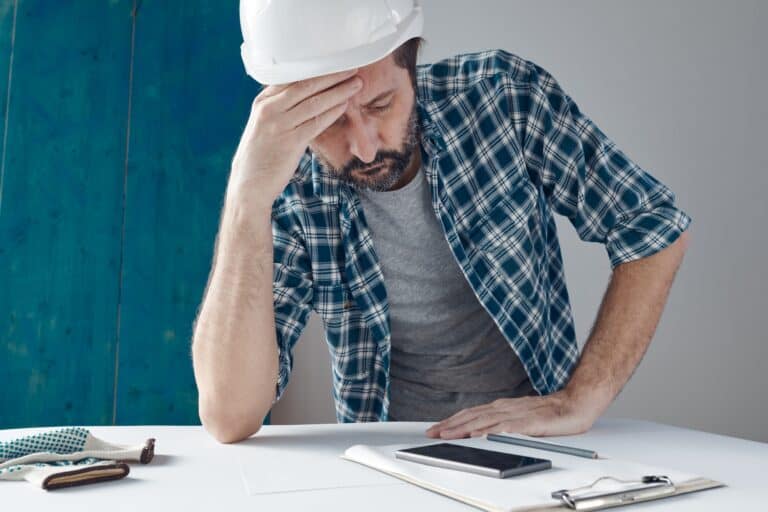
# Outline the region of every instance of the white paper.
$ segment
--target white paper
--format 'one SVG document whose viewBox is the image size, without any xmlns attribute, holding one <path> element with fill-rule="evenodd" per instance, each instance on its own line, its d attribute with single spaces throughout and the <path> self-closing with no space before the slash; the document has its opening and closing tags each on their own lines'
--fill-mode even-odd
<svg viewBox="0 0 768 512">
<path fill-rule="evenodd" d="M 488 441 L 484 439 L 476 438 L 450 441 L 454 443 L 552 460 L 552 469 L 504 479 L 493 478 L 445 468 L 438 468 L 395 458 L 394 453 L 397 449 L 409 448 L 413 445 L 395 445 L 377 446 L 355 445 L 346 450 L 343 457 L 349 460 L 398 474 L 408 479 L 414 479 L 442 491 L 448 495 L 461 496 L 487 510 L 508 510 L 558 503 L 551 496 L 551 492 L 562 489 L 571 489 L 591 484 L 600 477 L 611 476 L 621 479 L 639 481 L 644 475 L 664 475 L 679 483 L 697 476 L 668 468 L 660 468 L 632 462 L 612 459 L 590 459 Z"/>
<path fill-rule="evenodd" d="M 335 488 L 365 486 L 403 485 L 407 484 L 373 469 L 350 463 L 339 458 L 337 452 L 331 451 L 301 450 L 288 450 L 284 448 L 268 448 L 264 447 L 254 452 L 254 460 L 241 462 L 241 474 L 248 495 L 306 491 Z"/>
</svg>

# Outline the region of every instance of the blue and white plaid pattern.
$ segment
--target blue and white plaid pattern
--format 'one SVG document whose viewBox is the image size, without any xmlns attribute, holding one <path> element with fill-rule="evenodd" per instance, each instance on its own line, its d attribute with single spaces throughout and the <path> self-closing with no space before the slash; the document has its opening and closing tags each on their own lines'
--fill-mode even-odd
<svg viewBox="0 0 768 512">
<path fill-rule="evenodd" d="M 460 55 L 418 68 L 416 97 L 424 168 L 432 194 L 434 211 L 442 226 L 449 246 L 474 291 L 522 361 L 537 393 L 548 394 L 565 387 L 579 356 L 553 211 L 568 218 L 582 240 L 604 244 L 612 267 L 653 254 L 675 241 L 692 220 L 676 206 L 674 193 L 633 162 L 580 110 L 546 69 L 501 49 Z M 390 336 L 387 295 L 372 239 L 355 189 L 329 175 L 308 149 L 291 181 L 273 206 L 274 274 L 274 304 L 280 367 L 275 402 L 284 393 L 292 366 L 292 350 L 313 308 L 322 318 L 331 356 L 337 421 L 386 421 L 389 401 Z"/>
</svg>

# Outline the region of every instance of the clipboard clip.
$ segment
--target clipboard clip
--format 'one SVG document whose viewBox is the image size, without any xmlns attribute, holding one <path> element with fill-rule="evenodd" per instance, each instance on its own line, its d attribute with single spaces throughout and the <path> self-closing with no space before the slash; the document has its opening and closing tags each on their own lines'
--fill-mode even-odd
<svg viewBox="0 0 768 512">
<path fill-rule="evenodd" d="M 585 486 L 573 489 L 563 489 L 551 493 L 552 498 L 560 500 L 568 508 L 576 510 L 592 510 L 654 499 L 675 493 L 675 485 L 669 477 L 662 475 L 646 475 L 640 481 L 624 480 L 608 476 L 599 478 L 590 484 Z M 597 491 L 593 489 L 599 482 L 609 480 L 622 484 L 616 488 L 609 491 Z"/>
</svg>

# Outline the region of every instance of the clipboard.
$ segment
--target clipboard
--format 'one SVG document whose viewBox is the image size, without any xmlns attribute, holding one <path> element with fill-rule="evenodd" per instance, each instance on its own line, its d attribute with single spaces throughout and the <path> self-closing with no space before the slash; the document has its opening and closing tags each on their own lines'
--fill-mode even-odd
<svg viewBox="0 0 768 512">
<path fill-rule="evenodd" d="M 345 451 L 342 458 L 371 468 L 425 489 L 490 512 L 526 512 L 560 510 L 599 510 L 665 498 L 725 486 L 721 482 L 690 474 L 613 459 L 586 459 L 552 453 L 553 463 L 559 471 L 550 474 L 546 471 L 530 474 L 524 479 L 496 479 L 394 459 L 392 452 L 402 446 L 395 445 L 383 446 L 355 445 Z M 562 487 L 576 482 L 587 484 L 576 487 Z M 539 489 L 534 493 L 529 492 L 533 488 Z"/>
<path fill-rule="evenodd" d="M 719 482 L 709 481 L 702 479 L 694 485 L 690 481 L 680 488 L 666 475 L 645 475 L 638 481 L 623 480 L 609 476 L 601 477 L 589 485 L 573 489 L 562 489 L 552 493 L 552 498 L 560 500 L 564 507 L 573 510 L 597 510 L 659 499 L 704 489 L 720 486 Z M 595 486 L 602 481 L 611 481 L 620 485 L 616 489 L 603 491 L 594 491 Z"/>
</svg>

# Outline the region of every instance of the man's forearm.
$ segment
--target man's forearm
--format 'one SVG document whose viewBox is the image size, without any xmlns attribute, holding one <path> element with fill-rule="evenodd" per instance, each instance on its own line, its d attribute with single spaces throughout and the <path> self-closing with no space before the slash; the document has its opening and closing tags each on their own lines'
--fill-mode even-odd
<svg viewBox="0 0 768 512">
<path fill-rule="evenodd" d="M 200 417 L 206 428 L 220 441 L 229 442 L 240 440 L 257 431 L 274 398 L 278 366 L 272 287 L 273 266 L 271 222 L 269 212 L 251 212 L 244 205 L 230 199 L 224 209 L 211 274 L 199 315 L 195 323 L 192 348 L 195 377 L 199 392 Z"/>
<path fill-rule="evenodd" d="M 595 322 L 576 368 L 564 390 L 584 407 L 589 407 L 595 419 L 607 408 L 629 379 L 641 360 L 654 334 L 666 302 L 675 275 L 688 245 L 688 232 L 686 231 L 670 246 L 649 257 L 619 265 L 614 270 Z"/>
</svg>

